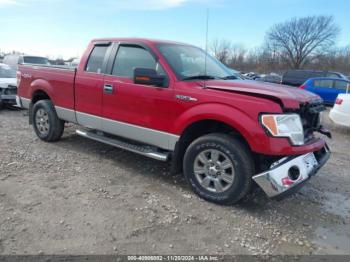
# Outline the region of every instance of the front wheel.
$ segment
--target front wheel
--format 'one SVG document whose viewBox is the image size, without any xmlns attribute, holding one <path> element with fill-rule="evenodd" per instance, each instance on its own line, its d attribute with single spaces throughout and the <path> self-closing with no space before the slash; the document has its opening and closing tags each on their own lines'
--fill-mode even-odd
<svg viewBox="0 0 350 262">
<path fill-rule="evenodd" d="M 63 133 L 64 129 L 64 121 L 60 120 L 58 117 L 54 107 L 50 100 L 40 100 L 34 104 L 33 110 L 32 119 L 34 130 L 38 137 L 42 140 L 47 142 L 51 142 L 58 141 L 61 137 Z"/>
<path fill-rule="evenodd" d="M 249 148 L 239 140 L 229 135 L 217 133 L 203 136 L 192 142 L 186 151 L 184 158 L 183 168 L 185 177 L 194 191 L 201 197 L 209 201 L 219 204 L 232 204 L 236 203 L 244 197 L 250 190 L 252 182 L 252 177 L 254 173 L 254 163 Z"/>
</svg>

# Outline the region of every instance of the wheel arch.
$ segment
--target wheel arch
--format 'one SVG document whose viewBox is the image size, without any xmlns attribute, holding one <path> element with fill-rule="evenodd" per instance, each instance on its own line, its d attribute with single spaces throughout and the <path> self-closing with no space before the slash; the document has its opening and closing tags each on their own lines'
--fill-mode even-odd
<svg viewBox="0 0 350 262">
<path fill-rule="evenodd" d="M 32 125 L 33 123 L 32 117 L 33 113 L 33 108 L 34 104 L 41 100 L 52 100 L 50 96 L 46 90 L 39 87 L 36 87 L 32 92 L 30 105 L 29 103 L 29 124 Z"/>
<path fill-rule="evenodd" d="M 251 150 L 252 149 L 249 143 L 249 139 L 242 133 L 240 128 L 236 128 L 236 127 L 224 120 L 216 118 L 202 118 L 197 120 L 190 123 L 182 130 L 180 138 L 176 145 L 175 150 L 173 154 L 172 165 L 172 173 L 177 173 L 181 172 L 182 168 L 182 163 L 184 155 L 188 146 L 196 139 L 204 135 L 212 133 L 223 133 L 231 135 L 238 138 Z"/>
<path fill-rule="evenodd" d="M 52 100 L 53 96 L 52 87 L 50 83 L 46 80 L 42 79 L 36 79 L 30 84 L 31 92 L 31 98 L 32 102 L 36 102 L 40 100 L 47 99 Z"/>
<path fill-rule="evenodd" d="M 31 102 L 34 104 L 38 101 L 46 99 L 48 100 L 52 100 L 49 94 L 43 90 L 41 89 L 37 89 L 33 92 Z"/>
</svg>

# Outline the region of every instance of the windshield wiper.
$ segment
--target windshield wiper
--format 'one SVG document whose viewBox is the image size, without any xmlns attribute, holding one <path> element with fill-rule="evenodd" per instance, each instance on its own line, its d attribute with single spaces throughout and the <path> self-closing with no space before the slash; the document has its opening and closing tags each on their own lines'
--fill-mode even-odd
<svg viewBox="0 0 350 262">
<path fill-rule="evenodd" d="M 208 80 L 217 79 L 217 77 L 206 75 L 195 75 L 197 76 L 192 76 L 186 77 L 182 79 L 183 81 L 190 80 L 198 80 L 196 79 L 203 80 Z"/>
</svg>

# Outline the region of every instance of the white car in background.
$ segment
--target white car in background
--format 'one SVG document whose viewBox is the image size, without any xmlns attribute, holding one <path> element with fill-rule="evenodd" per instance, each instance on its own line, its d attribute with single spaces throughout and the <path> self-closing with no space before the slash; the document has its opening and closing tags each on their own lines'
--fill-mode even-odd
<svg viewBox="0 0 350 262">
<path fill-rule="evenodd" d="M 335 123 L 339 125 L 350 127 L 350 99 L 349 86 L 346 94 L 339 94 L 337 98 L 333 108 L 330 112 L 329 118 Z"/>
<path fill-rule="evenodd" d="M 80 58 L 77 58 L 73 60 L 70 64 L 71 67 L 73 67 L 77 68 L 80 62 Z"/>
<path fill-rule="evenodd" d="M 0 108 L 4 105 L 13 105 L 17 104 L 16 100 L 17 94 L 17 86 L 16 71 L 8 65 L 0 63 Z"/>
</svg>

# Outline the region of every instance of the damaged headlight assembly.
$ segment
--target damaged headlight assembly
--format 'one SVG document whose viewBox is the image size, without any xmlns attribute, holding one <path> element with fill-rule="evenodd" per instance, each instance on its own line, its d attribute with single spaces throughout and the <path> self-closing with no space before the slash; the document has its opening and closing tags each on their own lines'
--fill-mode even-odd
<svg viewBox="0 0 350 262">
<path fill-rule="evenodd" d="M 304 144 L 304 132 L 303 127 L 300 116 L 297 114 L 262 114 L 261 117 L 261 123 L 271 136 L 275 137 L 279 137 L 290 138 L 291 144 L 295 146 L 299 146 Z"/>
</svg>

